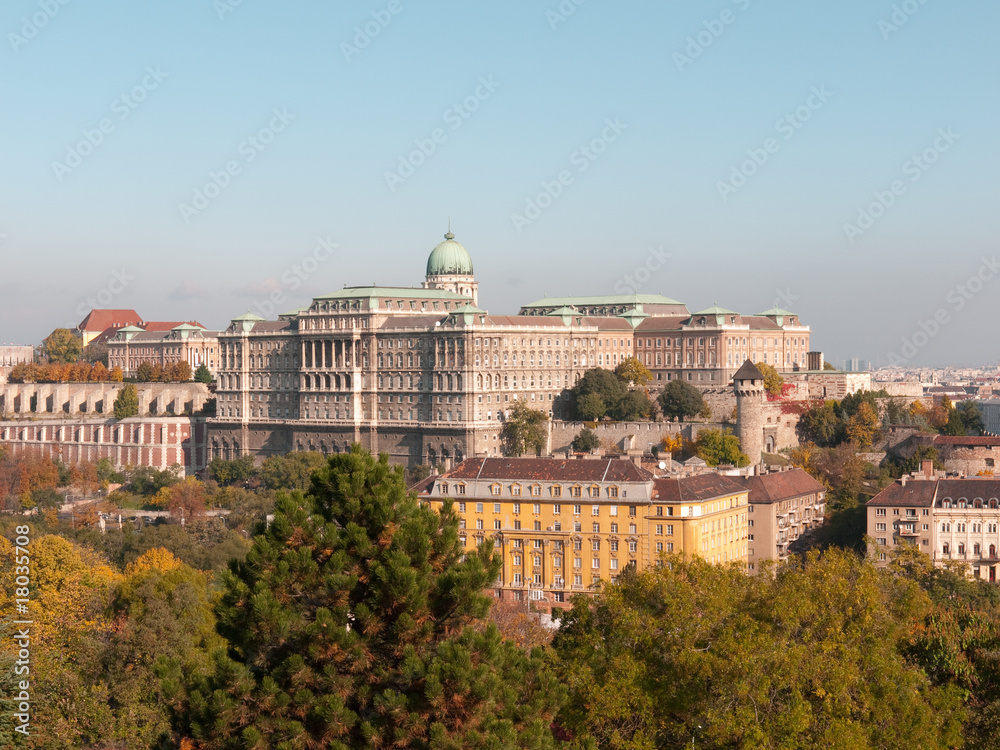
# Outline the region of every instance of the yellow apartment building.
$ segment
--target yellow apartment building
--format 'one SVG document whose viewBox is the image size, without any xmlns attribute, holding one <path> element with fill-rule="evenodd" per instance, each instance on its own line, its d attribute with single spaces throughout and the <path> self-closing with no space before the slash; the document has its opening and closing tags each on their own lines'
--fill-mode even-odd
<svg viewBox="0 0 1000 750">
<path fill-rule="evenodd" d="M 715 562 L 747 561 L 747 491 L 733 479 L 715 473 L 675 479 L 658 479 L 631 461 L 614 458 L 552 459 L 548 458 L 470 458 L 445 474 L 427 479 L 418 486 L 419 496 L 437 510 L 450 500 L 460 519 L 460 537 L 468 550 L 490 540 L 503 560 L 503 568 L 494 588 L 499 598 L 528 599 L 563 607 L 571 594 L 587 592 L 600 581 L 614 580 L 626 567 L 644 568 L 656 562 L 661 553 L 688 553 Z"/>
</svg>

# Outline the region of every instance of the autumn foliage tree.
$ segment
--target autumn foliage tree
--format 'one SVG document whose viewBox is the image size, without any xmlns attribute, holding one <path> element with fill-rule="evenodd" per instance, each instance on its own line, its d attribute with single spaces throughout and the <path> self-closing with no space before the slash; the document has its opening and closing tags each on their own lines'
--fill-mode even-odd
<svg viewBox="0 0 1000 750">
<path fill-rule="evenodd" d="M 220 631 L 229 647 L 215 654 L 214 674 L 204 679 L 189 679 L 178 667 L 164 681 L 179 736 L 192 739 L 198 748 L 353 748 L 357 747 L 466 748 L 508 747 L 545 748 L 555 745 L 549 725 L 564 695 L 538 650 L 528 654 L 502 638 L 494 625 L 480 626 L 490 604 L 481 591 L 496 578 L 501 565 L 489 543 L 467 552 L 459 541 L 457 518 L 449 506 L 440 514 L 407 495 L 402 469 L 389 467 L 387 456 L 376 459 L 355 446 L 350 453 L 335 455 L 314 477 L 309 494 L 280 494 L 273 522 L 259 533 L 245 562 L 231 565 L 217 611 Z"/>
</svg>

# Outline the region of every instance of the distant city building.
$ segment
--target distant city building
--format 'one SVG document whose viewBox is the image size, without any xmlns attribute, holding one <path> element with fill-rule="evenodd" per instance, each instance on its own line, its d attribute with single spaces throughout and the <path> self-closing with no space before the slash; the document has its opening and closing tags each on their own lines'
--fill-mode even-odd
<svg viewBox="0 0 1000 750">
<path fill-rule="evenodd" d="M 1000 435 L 1000 399 L 977 400 L 975 404 L 982 418 L 984 427 L 984 431 L 992 435 Z"/>
<path fill-rule="evenodd" d="M 422 287 L 346 287 L 269 322 L 248 312 L 219 334 L 218 415 L 210 424 L 212 455 L 227 458 L 248 454 L 264 457 L 296 450 L 343 451 L 356 441 L 373 452 L 386 452 L 394 462 L 453 466 L 468 457 L 500 455 L 500 430 L 511 407 L 518 399 L 558 420 L 568 414 L 567 390 L 591 367 L 612 369 L 633 355 L 648 366 L 661 387 L 676 377 L 701 387 L 728 390 L 730 378 L 746 358 L 765 361 L 786 372 L 806 367 L 810 333 L 794 313 L 775 309 L 750 317 L 716 307 L 691 315 L 683 304 L 659 295 L 553 298 L 525 305 L 517 316 L 492 315 L 476 306 L 478 292 L 471 257 L 450 231 L 429 256 Z"/>
<path fill-rule="evenodd" d="M 34 351 L 33 347 L 29 345 L 0 345 L 0 367 L 11 367 L 19 364 L 33 362 Z"/>
</svg>

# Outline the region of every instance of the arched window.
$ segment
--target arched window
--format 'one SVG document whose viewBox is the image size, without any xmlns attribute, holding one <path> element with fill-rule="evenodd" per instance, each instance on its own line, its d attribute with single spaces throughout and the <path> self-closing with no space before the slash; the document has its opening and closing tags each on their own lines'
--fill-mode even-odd
<svg viewBox="0 0 1000 750">
<path fill-rule="evenodd" d="M 959 543 L 958 546 L 958 554 L 960 555 L 964 555 L 965 553 L 965 547 L 964 543 Z"/>
<path fill-rule="evenodd" d="M 991 559 L 995 559 L 997 555 L 996 554 L 996 545 L 992 543 L 989 547 L 989 556 Z"/>
<path fill-rule="evenodd" d="M 946 555 L 950 554 L 950 547 L 948 543 L 944 543 L 942 547 L 942 552 L 945 556 Z"/>
</svg>

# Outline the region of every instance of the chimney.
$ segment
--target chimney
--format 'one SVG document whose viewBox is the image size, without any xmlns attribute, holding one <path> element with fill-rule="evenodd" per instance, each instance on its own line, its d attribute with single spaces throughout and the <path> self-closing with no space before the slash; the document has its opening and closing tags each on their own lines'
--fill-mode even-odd
<svg viewBox="0 0 1000 750">
<path fill-rule="evenodd" d="M 908 475 L 904 474 L 901 477 L 900 481 L 902 487 L 905 487 L 907 481 Z"/>
<path fill-rule="evenodd" d="M 924 477 L 925 478 L 929 479 L 933 478 L 934 474 L 933 460 L 923 460 L 921 463 L 921 471 Z"/>
</svg>

